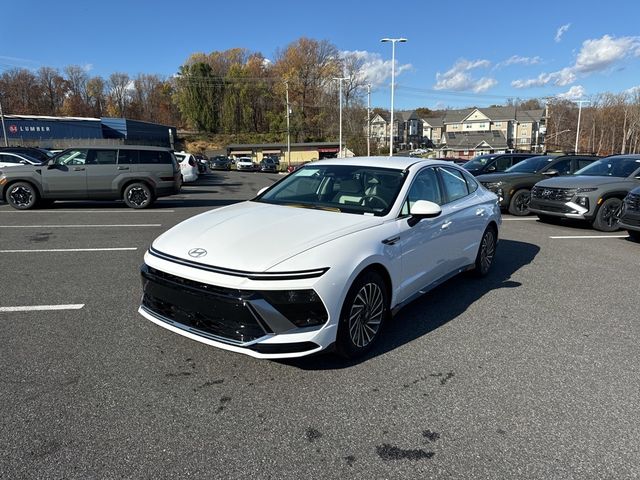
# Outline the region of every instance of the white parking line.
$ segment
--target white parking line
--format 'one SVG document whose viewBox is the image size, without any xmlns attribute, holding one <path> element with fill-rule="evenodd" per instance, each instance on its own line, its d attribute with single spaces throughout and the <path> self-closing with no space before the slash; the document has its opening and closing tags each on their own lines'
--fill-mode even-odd
<svg viewBox="0 0 640 480">
<path fill-rule="evenodd" d="M 44 305 L 22 306 L 0 307 L 0 312 L 18 312 L 41 311 L 66 310 L 78 310 L 83 308 L 86 304 L 63 304 L 61 305 Z"/>
<path fill-rule="evenodd" d="M 173 213 L 176 211 L 172 209 L 152 210 L 138 210 L 134 209 L 122 210 L 81 210 L 83 209 L 75 210 L 57 210 L 53 209 L 37 210 L 18 210 L 0 209 L 0 213 L 15 213 L 19 214 L 26 213 L 42 213 L 46 214 L 59 213 L 125 213 Z"/>
<path fill-rule="evenodd" d="M 0 250 L 0 253 L 32 253 L 55 252 L 88 252 L 111 251 L 133 251 L 137 250 L 137 247 L 111 247 L 109 248 L 80 248 L 58 249 L 12 249 Z"/>
<path fill-rule="evenodd" d="M 605 239 L 628 238 L 628 235 L 578 235 L 574 236 L 550 236 L 549 239 Z"/>
<path fill-rule="evenodd" d="M 502 220 L 505 221 L 536 221 L 539 219 L 536 217 L 525 217 L 507 218 L 503 217 Z"/>
<path fill-rule="evenodd" d="M 0 225 L 0 228 L 98 228 L 115 227 L 119 228 L 130 227 L 161 227 L 163 224 L 87 224 L 77 224 L 73 225 Z"/>
</svg>

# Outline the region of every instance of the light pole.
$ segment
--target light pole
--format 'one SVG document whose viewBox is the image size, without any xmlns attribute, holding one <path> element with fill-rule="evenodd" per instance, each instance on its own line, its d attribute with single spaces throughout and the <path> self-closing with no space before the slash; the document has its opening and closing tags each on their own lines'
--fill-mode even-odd
<svg viewBox="0 0 640 480">
<path fill-rule="evenodd" d="M 286 91 L 286 113 L 287 135 L 287 168 L 291 165 L 290 153 L 291 155 L 290 146 L 290 117 L 289 94 L 289 86 L 288 81 L 285 81 Z"/>
<path fill-rule="evenodd" d="M 4 138 L 5 147 L 8 147 L 8 143 L 6 129 L 5 121 L 1 102 L 0 103 L 0 116 L 1 122 Z"/>
<path fill-rule="evenodd" d="M 392 67 L 391 90 L 391 100 L 390 123 L 390 151 L 389 156 L 393 156 L 393 141 L 394 137 L 393 133 L 394 121 L 394 99 L 395 77 L 395 43 L 403 43 L 407 42 L 407 38 L 384 38 L 380 41 L 384 43 L 388 42 L 392 42 Z"/>
<path fill-rule="evenodd" d="M 371 89 L 371 85 L 367 83 L 367 156 L 370 156 L 370 148 L 371 126 L 371 118 L 370 113 L 371 115 L 370 103 Z"/>
<path fill-rule="evenodd" d="M 342 135 L 342 81 L 351 79 L 349 77 L 336 77 L 332 79 L 338 81 L 339 85 L 339 154 L 338 158 L 343 158 Z"/>
<path fill-rule="evenodd" d="M 579 111 L 577 124 L 576 139 L 574 151 L 576 155 L 578 152 L 579 137 L 580 129 L 581 116 L 582 104 L 584 103 L 588 103 L 588 101 L 584 100 L 578 100 L 577 102 L 579 105 Z"/>
</svg>

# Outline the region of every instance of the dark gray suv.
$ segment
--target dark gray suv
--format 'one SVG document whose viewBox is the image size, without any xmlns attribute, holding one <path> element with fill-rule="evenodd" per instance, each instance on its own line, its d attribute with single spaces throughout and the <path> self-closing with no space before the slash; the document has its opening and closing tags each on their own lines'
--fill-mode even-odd
<svg viewBox="0 0 640 480">
<path fill-rule="evenodd" d="M 616 155 L 596 161 L 578 171 L 573 175 L 549 179 L 537 183 L 532 190 L 529 210 L 538 215 L 540 219 L 548 221 L 560 217 L 591 221 L 594 229 L 609 232 L 619 229 L 618 216 L 622 201 L 630 190 L 640 185 L 640 155 Z"/>
<path fill-rule="evenodd" d="M 175 194 L 180 191 L 182 181 L 179 166 L 171 150 L 165 148 L 136 146 L 120 146 L 116 147 L 83 147 L 66 149 L 41 166 L 17 166 L 0 170 L 0 195 L 14 208 L 23 210 L 50 203 L 56 200 L 113 200 L 122 199 L 129 207 L 138 209 L 149 207 L 159 197 Z"/>
</svg>

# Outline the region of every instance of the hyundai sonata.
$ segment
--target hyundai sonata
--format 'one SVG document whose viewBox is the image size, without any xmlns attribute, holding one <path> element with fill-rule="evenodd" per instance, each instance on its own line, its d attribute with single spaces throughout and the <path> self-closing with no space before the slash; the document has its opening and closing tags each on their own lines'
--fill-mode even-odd
<svg viewBox="0 0 640 480">
<path fill-rule="evenodd" d="M 395 157 L 370 157 L 318 161 L 307 165 L 258 193 L 252 200 L 209 211 L 182 222 L 157 238 L 148 250 L 141 270 L 144 292 L 139 312 L 150 321 L 174 332 L 206 344 L 260 358 L 281 358 L 305 356 L 333 346 L 343 357 L 354 358 L 367 352 L 378 338 L 385 321 L 407 303 L 462 271 L 475 270 L 480 276 L 488 273 L 494 259 L 501 220 L 497 197 L 479 184 L 467 171 L 448 162 Z M 270 245 L 268 249 L 252 248 L 252 244 Z"/>
</svg>

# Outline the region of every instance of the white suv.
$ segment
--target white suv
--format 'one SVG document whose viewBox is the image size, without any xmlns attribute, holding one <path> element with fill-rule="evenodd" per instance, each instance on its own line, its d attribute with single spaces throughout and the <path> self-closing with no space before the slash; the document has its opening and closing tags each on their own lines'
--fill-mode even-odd
<svg viewBox="0 0 640 480">
<path fill-rule="evenodd" d="M 255 171 L 256 169 L 256 165 L 255 165 L 250 157 L 240 157 L 236 159 L 236 170 L 241 171 L 239 170 L 248 171 Z"/>
<path fill-rule="evenodd" d="M 175 155 L 178 161 L 183 179 L 183 183 L 193 182 L 198 179 L 198 175 L 197 160 L 192 154 L 182 151 L 183 152 L 176 152 Z"/>
</svg>

